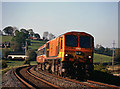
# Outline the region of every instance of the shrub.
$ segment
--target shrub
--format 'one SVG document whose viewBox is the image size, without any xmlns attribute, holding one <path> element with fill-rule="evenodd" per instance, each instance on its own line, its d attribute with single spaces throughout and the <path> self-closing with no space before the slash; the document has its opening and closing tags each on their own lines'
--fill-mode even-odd
<svg viewBox="0 0 120 89">
<path fill-rule="evenodd" d="M 6 49 L 2 50 L 2 58 L 5 58 L 6 59 L 10 51 L 8 50 L 10 49 Z"/>
<path fill-rule="evenodd" d="M 30 65 L 30 61 L 27 59 L 25 59 L 24 64 L 26 64 Z"/>
<path fill-rule="evenodd" d="M 31 45 L 31 41 L 29 40 L 25 40 L 27 41 L 27 45 L 30 46 Z"/>
<path fill-rule="evenodd" d="M 98 71 L 110 73 L 110 71 L 108 71 L 106 66 L 105 66 L 101 63 L 98 65 L 94 65 L 94 70 L 97 70 Z"/>
<path fill-rule="evenodd" d="M 27 53 L 28 58 L 31 62 L 32 61 L 36 60 L 36 56 L 37 56 L 36 52 L 33 50 L 28 50 Z"/>
<path fill-rule="evenodd" d="M 2 60 L 2 68 L 6 68 L 8 66 L 5 60 Z"/>
</svg>

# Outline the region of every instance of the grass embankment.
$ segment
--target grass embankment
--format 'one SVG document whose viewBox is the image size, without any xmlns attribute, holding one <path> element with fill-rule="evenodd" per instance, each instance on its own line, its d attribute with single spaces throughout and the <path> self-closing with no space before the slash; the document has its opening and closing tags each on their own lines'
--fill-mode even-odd
<svg viewBox="0 0 120 89">
<path fill-rule="evenodd" d="M 98 54 L 94 53 L 93 64 L 94 62 L 94 70 L 97 70 L 98 71 L 110 73 L 110 71 L 108 71 L 107 67 L 110 66 L 110 65 L 112 61 L 112 57 L 111 56 L 101 55 L 103 54 Z"/>
<path fill-rule="evenodd" d="M 47 42 L 48 41 L 43 41 L 33 40 L 29 40 L 31 41 L 31 45 L 27 47 L 29 48 L 27 49 L 32 49 L 36 51 L 38 51 L 36 50 Z"/>
<path fill-rule="evenodd" d="M 112 57 L 111 56 L 101 55 L 103 54 L 98 54 L 94 53 L 94 55 L 93 62 L 96 63 L 103 63 L 112 62 Z"/>
<path fill-rule="evenodd" d="M 2 37 L 2 42 L 6 42 L 4 41 L 9 42 L 12 40 L 13 36 L 1 36 L 0 37 Z"/>
<path fill-rule="evenodd" d="M 20 61 L 12 60 L 5 60 L 8 66 L 6 67 L 8 68 L 4 68 L 0 71 L 2 71 L 2 75 L 3 74 L 9 70 L 15 68 L 22 66 L 27 66 L 27 64 L 24 64 L 24 61 Z M 37 64 L 36 61 L 32 61 L 31 60 L 30 65 L 36 65 Z"/>
<path fill-rule="evenodd" d="M 120 86 L 120 77 L 112 75 L 112 74 L 105 72 L 94 70 L 94 71 L 91 77 L 90 76 L 90 80 L 101 82 L 114 85 Z"/>
</svg>

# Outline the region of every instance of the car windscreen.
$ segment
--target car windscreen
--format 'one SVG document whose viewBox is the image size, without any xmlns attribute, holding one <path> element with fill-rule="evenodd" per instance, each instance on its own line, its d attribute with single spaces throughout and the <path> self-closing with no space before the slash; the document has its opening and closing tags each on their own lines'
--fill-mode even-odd
<svg viewBox="0 0 120 89">
<path fill-rule="evenodd" d="M 65 38 L 65 45 L 67 46 L 74 47 L 78 47 L 78 37 L 74 35 L 66 35 Z"/>
<path fill-rule="evenodd" d="M 91 38 L 87 36 L 80 36 L 79 39 L 79 46 L 82 48 L 91 48 Z"/>
</svg>

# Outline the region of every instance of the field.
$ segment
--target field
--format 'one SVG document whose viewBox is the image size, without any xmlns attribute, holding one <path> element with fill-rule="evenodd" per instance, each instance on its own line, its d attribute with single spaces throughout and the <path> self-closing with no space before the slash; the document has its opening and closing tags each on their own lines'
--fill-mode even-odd
<svg viewBox="0 0 120 89">
<path fill-rule="evenodd" d="M 5 41 L 7 42 L 12 40 L 13 36 L 2 36 L 2 42 L 6 42 Z M 1 36 L 0 35 L 0 37 L 1 37 Z"/>
<path fill-rule="evenodd" d="M 30 40 L 31 42 L 31 46 L 28 46 L 28 49 L 32 49 L 36 51 L 37 51 L 38 48 L 46 43 L 46 41 L 40 41 L 34 40 Z"/>
<path fill-rule="evenodd" d="M 41 46 L 46 43 L 46 41 L 42 41 L 34 40 L 29 40 L 31 41 L 31 45 L 27 47 L 30 49 L 36 50 Z M 9 41 L 10 42 L 12 40 L 13 36 L 4 36 L 0 36 L 0 39 L 2 37 L 2 42 L 6 42 L 4 41 L 8 42 Z M 27 40 L 28 40 L 28 39 L 27 38 Z"/>
<path fill-rule="evenodd" d="M 23 66 L 28 65 L 26 64 L 24 65 L 24 61 L 20 61 L 10 60 L 6 60 L 7 66 L 8 64 L 7 68 L 4 68 L 1 70 L 0 71 L 2 71 L 3 74 L 7 71 L 11 69 L 16 68 L 20 66 Z M 36 65 L 37 64 L 36 61 L 31 61 L 30 64 L 32 65 Z"/>
<path fill-rule="evenodd" d="M 100 62 L 101 63 L 112 62 L 112 57 L 111 56 L 101 55 L 103 54 L 98 54 L 94 53 L 94 55 L 93 62 L 96 63 Z"/>
</svg>

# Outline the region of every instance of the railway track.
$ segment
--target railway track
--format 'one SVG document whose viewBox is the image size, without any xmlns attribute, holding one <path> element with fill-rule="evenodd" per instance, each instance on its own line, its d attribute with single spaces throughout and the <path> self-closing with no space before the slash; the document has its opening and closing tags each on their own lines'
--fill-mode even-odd
<svg viewBox="0 0 120 89">
<path fill-rule="evenodd" d="M 49 73 L 47 72 L 43 72 L 45 71 L 40 72 L 41 70 L 37 68 L 35 68 L 33 69 L 40 73 L 46 73 L 51 76 L 55 76 L 54 77 L 68 81 L 72 81 L 71 82 L 79 84 L 84 85 L 84 87 L 88 87 L 91 88 L 89 87 L 94 88 L 102 89 L 100 88 L 105 89 L 120 89 L 120 87 L 113 85 L 111 85 L 103 83 L 93 81 L 89 80 L 88 80 L 85 82 L 83 82 L 71 79 L 67 78 L 60 77 L 54 74 Z"/>
<path fill-rule="evenodd" d="M 91 89 L 95 88 L 96 89 L 120 89 L 120 87 L 115 86 L 106 84 L 93 81 L 89 80 L 88 80 L 85 82 L 83 82 L 67 78 L 60 77 L 54 74 L 49 73 L 41 70 L 36 67 L 38 66 L 33 66 L 29 67 L 23 67 L 17 68 L 14 72 L 15 76 L 27 87 L 25 88 L 30 88 L 34 89 L 39 88 L 43 88 L 58 89 L 62 89 L 62 88 L 66 89 L 70 88 L 68 89 L 77 89 L 84 88 L 87 89 L 85 88 L 89 89 L 87 88 Z"/>
<path fill-rule="evenodd" d="M 16 69 L 15 69 L 14 73 L 17 78 L 27 87 L 24 88 L 28 88 L 29 89 L 29 88 L 36 89 L 37 88 L 44 89 L 48 88 L 53 89 L 59 89 L 61 88 L 55 85 L 51 84 L 48 82 L 40 78 L 36 77 L 34 76 L 36 75 L 34 75 L 29 72 L 28 73 L 28 68 L 31 68 L 29 67 L 21 67 Z"/>
</svg>

